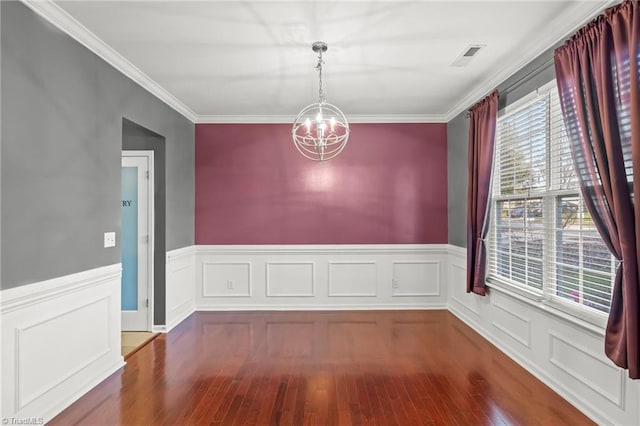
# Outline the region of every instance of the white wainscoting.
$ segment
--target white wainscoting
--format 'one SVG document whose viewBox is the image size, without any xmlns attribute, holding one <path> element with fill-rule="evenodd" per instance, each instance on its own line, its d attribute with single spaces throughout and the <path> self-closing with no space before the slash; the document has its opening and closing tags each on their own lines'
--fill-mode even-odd
<svg viewBox="0 0 640 426">
<path fill-rule="evenodd" d="M 166 255 L 166 331 L 168 332 L 195 311 L 195 273 L 194 269 L 195 265 L 195 247 L 191 246 L 170 251 Z"/>
<path fill-rule="evenodd" d="M 195 246 L 195 273 L 196 285 L 195 304 L 196 310 L 358 309 L 447 309 L 447 285 L 442 279 L 445 275 L 448 252 L 448 245 L 252 245 L 248 246 Z"/>
<path fill-rule="evenodd" d="M 120 302 L 121 264 L 115 264 L 45 281 L 0 291 L 0 316 L 2 331 L 2 349 L 1 372 L 2 399 L 0 416 L 4 419 L 34 417 L 49 420 L 93 387 L 124 365 L 120 350 Z"/>
<path fill-rule="evenodd" d="M 539 302 L 493 287 L 486 298 L 465 293 L 466 258 L 464 249 L 448 245 L 306 245 L 302 246 L 193 246 L 167 252 L 166 324 L 169 331 L 196 310 L 429 309 L 447 309 L 586 414 L 599 424 L 640 425 L 640 383 L 629 380 L 625 371 L 614 366 L 604 355 L 602 330 L 561 315 Z M 50 419 L 123 365 L 120 349 L 120 268 L 118 264 L 0 292 L 0 319 L 2 323 L 1 396 L 1 417 L 42 417 Z M 275 324 L 267 332 L 279 333 Z"/>
<path fill-rule="evenodd" d="M 449 310 L 546 384 L 599 424 L 630 425 L 640 425 L 640 382 L 628 379 L 626 371 L 618 368 L 604 355 L 603 332 L 557 314 L 540 303 L 492 286 L 486 298 L 465 293 L 466 259 L 466 250 L 450 245 L 447 278 L 449 293 Z"/>
</svg>

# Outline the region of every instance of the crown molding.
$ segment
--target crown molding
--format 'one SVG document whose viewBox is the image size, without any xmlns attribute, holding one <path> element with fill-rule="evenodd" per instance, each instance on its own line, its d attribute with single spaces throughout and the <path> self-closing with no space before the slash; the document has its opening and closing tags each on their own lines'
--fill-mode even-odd
<svg viewBox="0 0 640 426">
<path fill-rule="evenodd" d="M 347 117 L 350 124 L 369 123 L 447 123 L 445 115 L 439 114 L 373 114 L 369 115 L 353 114 L 349 114 Z M 296 115 L 200 115 L 195 122 L 199 124 L 280 124 L 284 123 L 289 124 L 293 123 L 295 119 Z"/>
<path fill-rule="evenodd" d="M 440 114 L 375 114 L 369 115 L 357 114 L 353 114 L 348 116 L 349 123 L 446 123 L 446 119 L 444 115 Z"/>
<path fill-rule="evenodd" d="M 135 82 L 179 113 L 191 121 L 196 122 L 198 117 L 196 113 L 177 98 L 134 65 L 54 2 L 53 0 L 20 0 L 23 4 L 97 55 L 123 74 Z"/>
<path fill-rule="evenodd" d="M 545 26 L 544 31 L 539 32 L 532 43 L 522 49 L 525 53 L 520 59 L 488 79 L 455 104 L 448 112 L 443 115 L 446 123 L 478 101 L 529 63 L 547 50 L 551 48 L 559 42 L 565 39 L 608 7 L 621 0 L 607 0 L 603 1 L 583 1 L 573 3 L 571 8 L 564 13 L 556 16 Z"/>
<path fill-rule="evenodd" d="M 270 124 L 289 123 L 293 123 L 296 117 L 295 115 L 199 115 L 196 120 L 196 124 Z"/>
</svg>

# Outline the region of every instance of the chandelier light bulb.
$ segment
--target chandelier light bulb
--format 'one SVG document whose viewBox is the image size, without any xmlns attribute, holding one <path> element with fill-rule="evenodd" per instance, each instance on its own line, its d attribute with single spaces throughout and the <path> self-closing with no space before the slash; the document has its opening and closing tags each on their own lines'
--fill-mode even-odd
<svg viewBox="0 0 640 426">
<path fill-rule="evenodd" d="M 326 101 L 323 89 L 322 72 L 323 61 L 322 54 L 328 50 L 325 42 L 314 42 L 311 49 L 318 54 L 318 61 L 316 67 L 319 74 L 319 91 L 318 102 L 307 106 L 298 114 L 292 128 L 292 136 L 294 144 L 301 154 L 310 159 L 317 161 L 328 160 L 338 155 L 344 148 L 348 140 L 350 131 L 347 119 L 340 109 Z M 312 131 L 312 122 L 315 122 L 315 131 Z"/>
</svg>

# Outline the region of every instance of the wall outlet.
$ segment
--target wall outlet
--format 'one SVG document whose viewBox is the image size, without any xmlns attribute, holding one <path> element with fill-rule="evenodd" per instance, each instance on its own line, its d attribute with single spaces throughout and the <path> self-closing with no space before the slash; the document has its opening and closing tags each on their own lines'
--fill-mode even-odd
<svg viewBox="0 0 640 426">
<path fill-rule="evenodd" d="M 104 247 L 106 248 L 111 247 L 115 247 L 116 243 L 116 233 L 114 232 L 105 232 L 104 235 Z"/>
<path fill-rule="evenodd" d="M 399 288 L 399 280 L 395 279 L 392 279 L 392 288 L 395 289 Z"/>
<path fill-rule="evenodd" d="M 227 280 L 227 289 L 228 289 L 232 290 L 233 288 L 233 281 L 231 280 Z"/>
</svg>

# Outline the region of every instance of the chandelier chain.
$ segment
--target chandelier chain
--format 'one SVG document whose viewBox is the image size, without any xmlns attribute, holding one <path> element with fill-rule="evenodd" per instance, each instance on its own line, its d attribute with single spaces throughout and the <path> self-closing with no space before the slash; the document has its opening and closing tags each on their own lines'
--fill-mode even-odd
<svg viewBox="0 0 640 426">
<path fill-rule="evenodd" d="M 323 88 L 322 73 L 322 66 L 324 63 L 322 56 L 322 50 L 318 50 L 318 62 L 316 66 L 317 71 L 318 69 L 319 75 L 319 103 L 321 104 L 325 102 L 325 96 Z"/>
</svg>

